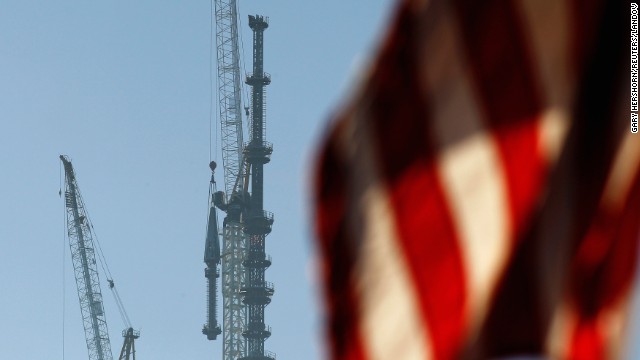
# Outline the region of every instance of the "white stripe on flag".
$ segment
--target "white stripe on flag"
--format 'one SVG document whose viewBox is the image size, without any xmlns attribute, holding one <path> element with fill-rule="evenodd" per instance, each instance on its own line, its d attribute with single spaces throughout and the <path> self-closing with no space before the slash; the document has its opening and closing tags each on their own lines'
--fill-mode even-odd
<svg viewBox="0 0 640 360">
<path fill-rule="evenodd" d="M 485 129 L 477 102 L 470 85 L 468 68 L 459 54 L 463 53 L 460 33 L 450 5 L 444 5 L 439 9 L 443 12 L 442 16 L 433 16 L 437 23 L 429 30 L 421 60 L 425 70 L 424 80 L 432 97 L 429 101 L 433 110 L 433 127 L 438 153 L 438 172 L 457 232 L 465 268 L 468 297 L 468 313 L 473 315 L 470 331 L 472 336 L 484 319 L 490 305 L 493 290 L 511 252 L 510 231 L 507 186 L 497 147 L 490 133 Z"/>
<path fill-rule="evenodd" d="M 362 215 L 361 219 L 351 219 L 360 230 L 352 229 L 357 234 L 356 238 L 363 239 L 358 252 L 355 272 L 361 321 L 360 329 L 367 359 L 374 360 L 400 359 L 407 360 L 424 360 L 432 358 L 427 330 L 420 315 L 421 311 L 417 302 L 418 296 L 413 285 L 404 255 L 399 247 L 394 215 L 374 164 L 373 156 L 377 152 L 371 148 L 371 137 L 366 125 L 366 114 L 359 119 L 357 115 L 349 121 L 350 130 L 346 128 L 341 139 L 342 147 L 351 159 L 351 181 L 363 180 L 367 183 L 350 183 L 351 192 L 356 194 L 353 202 L 358 208 L 352 210 Z"/>
<path fill-rule="evenodd" d="M 409 272 L 404 261 L 405 257 L 399 249 L 393 222 L 393 215 L 385 194 L 380 188 L 370 188 L 363 198 L 362 207 L 365 214 L 365 236 L 368 241 L 364 242 L 361 251 L 360 262 L 357 267 L 363 317 L 362 330 L 367 352 L 372 360 L 400 359 L 407 360 L 425 360 L 431 358 L 430 347 L 427 342 L 428 337 L 420 315 L 421 311 L 417 302 L 418 296 L 409 277 Z"/>
<path fill-rule="evenodd" d="M 511 253 L 512 247 L 509 238 L 510 231 L 506 187 L 497 151 L 491 137 L 484 133 L 479 133 L 455 145 L 450 145 L 439 158 L 439 171 L 457 232 L 466 270 L 467 285 L 470 312 L 473 316 L 471 325 L 473 331 L 485 317 L 497 282 Z"/>
</svg>

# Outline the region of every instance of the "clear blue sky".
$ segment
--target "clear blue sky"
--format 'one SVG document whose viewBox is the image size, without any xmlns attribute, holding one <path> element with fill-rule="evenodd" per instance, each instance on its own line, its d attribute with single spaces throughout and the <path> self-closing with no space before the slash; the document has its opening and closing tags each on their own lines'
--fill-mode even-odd
<svg viewBox="0 0 640 360">
<path fill-rule="evenodd" d="M 57 196 L 61 181 L 58 154 L 68 154 L 72 159 L 88 211 L 133 324 L 143 332 L 136 346 L 140 359 L 220 359 L 220 341 L 209 342 L 200 332 L 205 319 L 205 286 L 203 256 L 208 187 L 210 83 L 209 79 L 210 1 L 140 0 L 66 1 L 3 0 L 0 15 L 0 195 L 0 347 L 3 358 L 35 360 L 63 358 L 63 273 L 66 280 L 64 326 L 66 359 L 87 359 L 87 355 L 68 246 L 64 241 L 63 201 Z M 274 262 L 266 277 L 277 287 L 265 321 L 274 329 L 265 346 L 282 360 L 321 359 L 321 331 L 318 294 L 311 267 L 314 250 L 309 230 L 308 173 L 314 150 L 331 111 L 336 108 L 358 63 L 366 56 L 386 20 L 391 0 L 349 1 L 297 1 L 242 0 L 240 5 L 245 55 L 250 60 L 251 34 L 247 24 L 247 14 L 269 15 L 271 27 L 266 31 L 265 70 L 273 76 L 268 90 L 268 139 L 275 145 L 271 163 L 265 169 L 265 208 L 275 213 L 276 221 L 266 247 Z M 121 347 L 123 326 L 103 275 L 102 283 L 114 357 Z"/>
</svg>

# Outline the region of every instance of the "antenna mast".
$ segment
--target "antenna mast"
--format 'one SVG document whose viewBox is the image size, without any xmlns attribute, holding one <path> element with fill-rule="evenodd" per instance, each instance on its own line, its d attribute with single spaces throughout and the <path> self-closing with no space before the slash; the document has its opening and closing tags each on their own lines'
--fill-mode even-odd
<svg viewBox="0 0 640 360">
<path fill-rule="evenodd" d="M 263 71 L 264 30 L 268 27 L 268 18 L 258 15 L 249 17 L 249 25 L 253 32 L 253 74 L 247 77 L 246 83 L 252 87 L 251 141 L 245 145 L 244 154 L 251 167 L 251 199 L 244 231 L 248 237 L 248 256 L 244 263 L 247 270 L 248 283 L 242 290 L 244 303 L 248 305 L 249 314 L 248 319 L 248 326 L 244 334 L 248 341 L 248 355 L 242 360 L 270 360 L 275 359 L 275 353 L 265 352 L 264 342 L 271 334 L 271 328 L 265 325 L 264 318 L 265 307 L 271 302 L 271 298 L 274 292 L 274 287 L 272 283 L 265 281 L 265 269 L 271 265 L 271 258 L 265 255 L 265 236 L 270 233 L 274 219 L 272 213 L 264 210 L 263 205 L 264 190 L 263 177 L 263 166 L 269 162 L 273 148 L 271 144 L 265 141 L 266 125 L 266 99 L 265 86 L 269 85 L 271 81 L 270 76 Z"/>
</svg>

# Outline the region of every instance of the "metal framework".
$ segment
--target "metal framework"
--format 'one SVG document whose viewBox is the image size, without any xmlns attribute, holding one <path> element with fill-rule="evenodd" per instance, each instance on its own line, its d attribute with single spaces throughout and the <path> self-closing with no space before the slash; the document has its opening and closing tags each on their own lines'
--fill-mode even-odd
<svg viewBox="0 0 640 360">
<path fill-rule="evenodd" d="M 243 264 L 246 254 L 246 239 L 241 221 L 241 214 L 245 206 L 242 145 L 243 146 L 240 57 L 238 42 L 238 17 L 236 0 L 214 0 L 214 6 L 216 29 L 216 44 L 218 83 L 218 99 L 220 116 L 222 155 L 224 174 L 224 192 L 215 192 L 211 200 L 208 230 L 209 235 L 214 228 L 217 232 L 217 220 L 215 216 L 215 206 L 226 212 L 222 233 L 222 247 L 218 262 L 210 255 L 207 261 L 207 252 L 211 249 L 212 243 L 209 239 L 205 256 L 207 267 L 205 274 L 208 280 L 208 323 L 203 331 L 211 341 L 220 333 L 216 317 L 217 303 L 217 271 L 220 261 L 222 266 L 222 279 L 221 286 L 223 301 L 223 360 L 236 360 L 246 355 L 246 341 L 242 334 L 246 326 L 247 311 L 241 297 L 240 290 L 245 282 L 245 271 Z M 216 220 L 214 225 L 212 219 Z"/>
<path fill-rule="evenodd" d="M 247 77 L 246 83 L 252 86 L 252 102 L 251 113 L 247 110 L 247 116 L 251 115 L 250 143 L 243 144 L 238 37 L 236 0 L 215 0 L 216 38 L 218 81 L 218 95 L 222 139 L 222 154 L 224 173 L 224 192 L 216 192 L 214 178 L 215 162 L 211 163 L 212 176 L 210 188 L 210 203 L 205 251 L 205 276 L 208 282 L 207 323 L 202 331 L 212 341 L 221 333 L 223 338 L 223 360 L 274 360 L 276 355 L 264 350 L 264 342 L 271 334 L 271 329 L 264 324 L 264 311 L 274 292 L 273 285 L 265 281 L 265 269 L 271 265 L 271 258 L 265 255 L 265 237 L 271 230 L 274 215 L 263 210 L 263 167 L 270 159 L 273 147 L 265 141 L 266 107 L 264 87 L 270 83 L 270 76 L 263 71 L 263 33 L 269 24 L 263 16 L 249 16 L 249 24 L 254 33 L 253 55 L 254 69 L 253 74 Z M 222 267 L 223 325 L 221 332 L 216 319 L 218 266 L 221 262 Z M 221 252 L 217 232 L 218 225 L 215 210 L 216 206 L 226 213 L 222 229 L 222 247 Z M 251 196 L 248 191 L 249 167 L 251 176 Z M 248 169 L 243 173 L 245 163 Z"/>
<path fill-rule="evenodd" d="M 222 266 L 223 323 L 223 360 L 235 360 L 243 358 L 246 354 L 246 342 L 242 334 L 246 325 L 247 309 L 242 300 L 241 290 L 245 282 L 246 271 L 243 266 L 246 255 L 246 237 L 241 219 L 246 206 L 247 194 L 245 190 L 234 192 L 227 204 L 225 200 L 225 194 L 221 191 L 213 193 L 212 200 L 214 206 L 226 212 L 223 224 L 223 250 L 220 255 Z M 216 219 L 210 215 L 209 230 L 213 227 L 212 219 Z M 216 303 L 209 301 L 209 309 Z M 211 331 L 212 327 L 205 326 L 205 330 Z M 215 170 L 215 163 L 211 163 L 211 169 Z M 216 295 L 209 293 L 209 300 Z M 207 251 L 214 253 L 210 245 Z M 212 271 L 208 269 L 206 275 L 211 275 Z M 210 324 L 216 322 L 210 318 Z M 207 335 L 209 339 L 216 337 Z M 216 210 L 212 207 L 210 213 Z M 213 243 L 207 240 L 208 245 Z M 209 291 L 213 291 L 210 286 Z"/>
<path fill-rule="evenodd" d="M 223 237 L 225 241 L 224 251 L 222 257 L 222 284 L 224 328 L 223 337 L 223 360 L 236 360 L 245 356 L 246 352 L 246 342 L 242 334 L 246 325 L 246 307 L 242 301 L 240 290 L 245 282 L 245 271 L 242 264 L 246 255 L 246 240 L 240 222 L 231 220 L 224 226 Z"/>
<path fill-rule="evenodd" d="M 135 341 L 140 335 L 139 331 L 134 330 L 134 329 L 130 327 L 127 329 L 123 330 L 122 335 L 125 339 L 119 356 L 119 360 L 136 360 Z"/>
<path fill-rule="evenodd" d="M 78 187 L 75 174 L 70 159 L 66 156 L 60 155 L 65 171 L 65 191 L 66 219 L 67 229 L 74 271 L 84 328 L 87 347 L 90 360 L 111 360 L 112 356 L 99 279 L 95 255 L 92 231 L 92 226 L 86 212 L 83 200 Z"/>
<path fill-rule="evenodd" d="M 248 325 L 243 335 L 248 339 L 248 354 L 241 360 L 273 360 L 275 355 L 264 350 L 264 341 L 271 335 L 271 329 L 265 325 L 264 318 L 265 307 L 270 303 L 274 290 L 273 284 L 265 281 L 265 269 L 271 265 L 271 258 L 265 255 L 265 237 L 270 233 L 273 222 L 273 214 L 263 209 L 263 196 L 264 192 L 263 181 L 263 166 L 269 162 L 272 151 L 272 145 L 265 141 L 266 119 L 266 100 L 265 87 L 271 83 L 270 76 L 263 71 L 264 30 L 268 27 L 268 19 L 261 16 L 249 16 L 249 25 L 253 32 L 253 74 L 247 77 L 246 83 L 252 87 L 251 140 L 244 148 L 244 154 L 251 167 L 251 196 L 249 209 L 245 224 L 245 232 L 248 236 L 248 256 L 244 264 L 247 270 L 248 281 L 246 286 L 242 288 L 243 301 L 248 307 Z"/>
<path fill-rule="evenodd" d="M 233 193 L 235 188 L 242 188 L 243 179 L 240 175 L 242 164 L 242 148 L 243 142 L 241 88 L 240 59 L 238 41 L 237 10 L 236 0 L 215 0 L 216 38 L 218 81 L 218 96 L 222 139 L 222 154 L 224 173 L 224 188 L 226 196 L 230 197 Z M 237 181 L 241 182 L 236 186 Z"/>
<path fill-rule="evenodd" d="M 219 267 L 221 259 L 217 215 L 213 195 L 216 191 L 216 186 L 214 172 L 217 164 L 213 161 L 209 164 L 212 172 L 210 181 L 209 200 L 210 205 L 209 209 L 205 247 L 204 261 L 207 266 L 205 269 L 205 276 L 207 280 L 207 323 L 204 325 L 203 332 L 209 340 L 215 340 L 221 332 L 217 317 L 218 297 L 218 287 Z"/>
</svg>

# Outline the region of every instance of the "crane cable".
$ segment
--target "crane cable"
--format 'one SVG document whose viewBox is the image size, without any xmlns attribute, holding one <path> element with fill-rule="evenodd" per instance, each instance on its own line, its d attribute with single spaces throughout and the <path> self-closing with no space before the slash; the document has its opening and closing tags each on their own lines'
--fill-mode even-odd
<svg viewBox="0 0 640 360">
<path fill-rule="evenodd" d="M 98 261 L 109 284 L 109 287 L 113 295 L 122 320 L 127 328 L 132 328 L 131 323 L 118 292 L 117 291 L 113 277 L 105 257 L 99 240 L 96 233 L 92 222 L 88 213 L 85 213 L 86 219 L 93 235 L 90 237 L 92 244 L 92 248 L 97 249 Z M 86 209 L 83 198 L 80 195 L 79 199 L 82 207 Z"/>
<path fill-rule="evenodd" d="M 240 42 L 242 53 L 239 60 L 244 71 L 244 74 L 248 74 L 244 60 L 246 56 L 244 46 L 243 38 L 242 34 L 243 32 L 242 18 L 238 15 L 238 20 L 239 22 L 237 32 L 238 30 L 238 35 Z M 245 100 L 248 104 L 247 108 L 251 108 L 252 104 L 248 103 L 251 101 L 251 97 L 249 96 L 249 92 L 246 85 L 244 81 L 241 81 L 241 86 L 242 90 L 245 94 Z M 246 116 L 246 123 L 248 131 L 251 129 L 251 120 L 250 116 Z M 239 1 L 237 1 L 237 8 L 239 14 Z"/>
<path fill-rule="evenodd" d="M 94 229 L 93 224 L 89 218 L 89 224 L 93 233 L 92 242 L 94 242 L 93 246 L 98 249 L 98 259 L 101 266 L 109 284 L 109 287 L 113 295 L 120 314 L 122 320 L 126 327 L 127 328 L 132 328 L 130 320 L 120 296 L 117 289 L 107 262 L 105 257 L 99 240 Z"/>
<path fill-rule="evenodd" d="M 217 158 L 217 143 L 215 147 L 213 146 L 212 133 L 213 128 L 215 128 L 216 135 L 215 138 L 217 142 L 217 139 L 217 127 L 213 126 L 213 122 L 214 102 L 213 98 L 214 94 L 213 83 L 213 44 L 214 40 L 213 36 L 214 30 L 214 9 L 213 0 L 210 0 L 210 28 L 209 51 L 209 69 L 210 91 L 209 98 L 210 102 L 209 113 L 209 162 L 213 161 L 212 160 L 212 149 L 216 149 L 213 158 Z"/>
<path fill-rule="evenodd" d="M 65 356 L 65 335 L 66 291 L 66 278 L 65 274 L 66 262 L 66 230 L 67 216 L 66 205 L 63 201 L 63 225 L 62 248 L 62 360 L 64 360 Z M 60 177 L 59 197 L 62 197 L 62 185 L 63 181 L 62 168 L 62 163 L 60 162 L 60 170 L 59 179 Z"/>
</svg>

